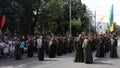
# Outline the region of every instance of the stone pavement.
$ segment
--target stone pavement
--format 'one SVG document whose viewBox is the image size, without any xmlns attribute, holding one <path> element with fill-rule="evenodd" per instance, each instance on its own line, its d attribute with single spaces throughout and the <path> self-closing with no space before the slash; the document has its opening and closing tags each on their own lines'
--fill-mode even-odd
<svg viewBox="0 0 120 68">
<path fill-rule="evenodd" d="M 38 61 L 37 56 L 36 54 L 33 58 L 28 58 L 25 56 L 21 59 L 23 60 L 19 60 L 15 61 L 14 59 L 4 59 L 0 60 L 0 68 L 120 68 L 120 48 L 119 46 L 118 51 L 119 58 L 109 58 L 109 54 L 107 54 L 105 58 L 96 58 L 95 56 L 95 52 L 93 53 L 94 59 L 94 63 L 92 64 L 78 63 L 74 63 L 73 60 L 73 54 L 69 54 L 62 56 L 58 57 L 58 56 L 55 58 L 51 58 L 45 57 L 45 61 Z"/>
</svg>

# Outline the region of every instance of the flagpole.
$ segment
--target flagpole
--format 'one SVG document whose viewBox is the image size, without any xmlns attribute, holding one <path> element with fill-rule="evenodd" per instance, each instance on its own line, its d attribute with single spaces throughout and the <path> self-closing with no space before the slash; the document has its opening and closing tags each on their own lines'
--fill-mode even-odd
<svg viewBox="0 0 120 68">
<path fill-rule="evenodd" d="M 90 21 L 89 21 L 89 35 L 91 34 L 91 31 L 90 30 L 91 28 L 90 28 Z M 89 19 L 90 20 L 90 19 Z"/>
<path fill-rule="evenodd" d="M 96 28 L 96 10 L 95 12 L 95 17 L 94 15 L 95 19 L 95 33 L 97 33 Z"/>
</svg>

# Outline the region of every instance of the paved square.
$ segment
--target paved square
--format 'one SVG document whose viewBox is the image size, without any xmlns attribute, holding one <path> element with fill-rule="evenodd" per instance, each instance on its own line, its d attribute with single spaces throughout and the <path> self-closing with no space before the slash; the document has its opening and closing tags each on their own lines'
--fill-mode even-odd
<svg viewBox="0 0 120 68">
<path fill-rule="evenodd" d="M 73 60 L 73 54 L 69 54 L 62 56 L 58 57 L 58 56 L 55 58 L 49 58 L 45 57 L 45 61 L 38 61 L 36 54 L 33 58 L 27 58 L 24 54 L 24 58 L 23 56 L 22 60 L 15 61 L 14 59 L 4 59 L 0 60 L 0 68 L 120 68 L 120 48 L 119 46 L 118 51 L 119 58 L 113 59 L 115 58 L 109 58 L 109 54 L 107 54 L 105 58 L 98 58 L 94 57 L 94 63 L 92 64 L 76 63 L 74 63 Z M 93 56 L 95 56 L 95 52 L 94 51 Z"/>
</svg>

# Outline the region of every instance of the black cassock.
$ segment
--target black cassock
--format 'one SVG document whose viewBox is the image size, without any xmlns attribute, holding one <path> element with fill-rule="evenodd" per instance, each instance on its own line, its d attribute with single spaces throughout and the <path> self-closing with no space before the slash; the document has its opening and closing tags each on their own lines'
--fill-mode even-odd
<svg viewBox="0 0 120 68">
<path fill-rule="evenodd" d="M 44 48 L 45 48 L 45 52 L 48 56 L 49 52 L 49 40 L 47 39 L 46 38 Z"/>
<path fill-rule="evenodd" d="M 93 39 L 92 40 L 92 52 L 96 50 L 97 49 L 96 45 L 97 47 L 97 39 L 95 38 Z"/>
<path fill-rule="evenodd" d="M 84 50 L 83 48 L 84 58 L 84 62 L 87 63 L 93 63 L 92 51 L 91 44 L 91 40 L 87 39 L 86 38 L 83 42 L 82 48 L 83 46 Z"/>
<path fill-rule="evenodd" d="M 44 53 L 46 41 L 47 40 L 43 39 L 42 44 L 39 48 L 39 44 L 38 47 L 38 57 L 39 61 L 43 61 L 44 59 Z"/>
<path fill-rule="evenodd" d="M 110 48 L 110 42 L 111 44 L 110 39 L 111 38 L 107 37 L 105 39 L 105 53 L 108 52 L 109 52 Z"/>
<path fill-rule="evenodd" d="M 56 42 L 57 44 L 56 40 L 53 40 L 51 45 L 49 45 L 49 58 L 55 58 L 56 56 Z"/>
<path fill-rule="evenodd" d="M 105 51 L 104 46 L 105 48 L 104 39 L 105 38 L 99 38 L 101 39 L 97 39 L 98 44 L 97 42 L 97 48 L 96 57 L 100 58 L 98 57 L 104 57 Z"/>
<path fill-rule="evenodd" d="M 111 39 L 111 44 L 110 53 L 110 57 L 113 58 L 117 58 L 118 57 L 117 50 L 117 39 Z"/>
<path fill-rule="evenodd" d="M 83 39 L 78 39 L 80 40 L 76 39 L 74 43 L 74 47 L 73 45 L 74 49 L 74 54 L 75 52 L 74 56 L 75 54 L 74 62 L 84 62 L 83 51 L 82 45 L 83 41 Z"/>
<path fill-rule="evenodd" d="M 20 44 L 18 42 L 15 46 L 15 50 L 14 57 L 15 55 L 15 60 L 18 60 L 22 59 L 21 55 L 22 55 L 20 47 Z"/>
<path fill-rule="evenodd" d="M 63 54 L 67 54 L 67 39 L 64 39 L 63 42 Z"/>
<path fill-rule="evenodd" d="M 41 60 L 39 61 L 44 60 L 44 45 L 42 45 L 41 48 L 38 48 L 38 59 Z"/>
<path fill-rule="evenodd" d="M 60 39 L 59 38 L 56 46 L 56 52 L 57 56 L 62 56 L 62 51 L 63 53 L 62 48 L 62 40 Z"/>
<path fill-rule="evenodd" d="M 72 53 L 73 51 L 73 39 L 72 38 L 68 41 L 67 50 L 68 48 L 68 53 Z"/>
<path fill-rule="evenodd" d="M 33 48 L 34 50 L 33 41 L 31 40 L 29 41 L 28 42 L 28 48 L 27 53 L 27 57 L 33 57 Z"/>
</svg>

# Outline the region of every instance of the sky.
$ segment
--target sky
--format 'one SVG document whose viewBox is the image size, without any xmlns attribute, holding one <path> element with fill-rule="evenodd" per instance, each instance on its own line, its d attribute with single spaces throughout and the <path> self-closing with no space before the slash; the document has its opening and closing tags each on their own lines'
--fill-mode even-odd
<svg viewBox="0 0 120 68">
<path fill-rule="evenodd" d="M 90 9 L 93 12 L 93 15 L 95 13 L 96 10 L 96 21 L 98 22 L 98 21 L 101 21 L 101 20 L 104 17 L 104 19 L 102 20 L 102 22 L 107 22 L 108 20 L 107 16 L 110 11 L 110 9 L 112 4 L 114 5 L 114 22 L 116 22 L 117 24 L 120 25 L 120 0 L 81 0 L 83 4 L 83 3 L 86 4 L 87 8 Z M 104 16 L 105 16 L 105 17 Z"/>
</svg>

